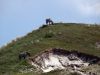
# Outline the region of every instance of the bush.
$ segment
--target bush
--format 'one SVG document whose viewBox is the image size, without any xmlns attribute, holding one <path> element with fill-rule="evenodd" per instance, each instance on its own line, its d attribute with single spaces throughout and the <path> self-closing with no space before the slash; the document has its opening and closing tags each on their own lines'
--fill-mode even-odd
<svg viewBox="0 0 100 75">
<path fill-rule="evenodd" d="M 43 28 L 47 27 L 47 25 L 43 25 L 39 28 Z"/>
<path fill-rule="evenodd" d="M 45 36 L 45 38 L 52 38 L 54 35 L 54 33 L 46 33 Z"/>
</svg>

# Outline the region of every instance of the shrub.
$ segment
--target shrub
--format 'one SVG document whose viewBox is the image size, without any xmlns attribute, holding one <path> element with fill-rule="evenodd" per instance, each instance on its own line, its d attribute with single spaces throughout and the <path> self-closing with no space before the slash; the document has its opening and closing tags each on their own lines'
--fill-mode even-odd
<svg viewBox="0 0 100 75">
<path fill-rule="evenodd" d="M 43 25 L 39 28 L 43 28 L 47 27 L 47 25 Z"/>
<path fill-rule="evenodd" d="M 46 33 L 45 36 L 45 38 L 52 38 L 54 35 L 54 33 Z"/>
</svg>

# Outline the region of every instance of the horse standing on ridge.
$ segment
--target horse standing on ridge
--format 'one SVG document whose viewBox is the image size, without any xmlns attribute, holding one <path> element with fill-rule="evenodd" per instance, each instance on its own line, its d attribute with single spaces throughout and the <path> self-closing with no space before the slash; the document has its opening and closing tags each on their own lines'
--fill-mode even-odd
<svg viewBox="0 0 100 75">
<path fill-rule="evenodd" d="M 47 19 L 46 20 L 46 24 L 49 25 L 53 25 L 55 23 L 49 18 Z"/>
</svg>

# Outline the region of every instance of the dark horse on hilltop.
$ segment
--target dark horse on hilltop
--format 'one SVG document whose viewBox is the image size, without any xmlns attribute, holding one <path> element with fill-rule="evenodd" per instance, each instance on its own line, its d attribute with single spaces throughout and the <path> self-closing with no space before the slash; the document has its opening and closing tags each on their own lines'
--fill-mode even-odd
<svg viewBox="0 0 100 75">
<path fill-rule="evenodd" d="M 46 20 L 46 24 L 49 25 L 53 25 L 55 23 L 49 18 L 47 19 Z"/>
<path fill-rule="evenodd" d="M 27 59 L 26 58 L 31 56 L 29 52 L 21 52 L 19 55 L 19 60 L 23 59 Z"/>
</svg>

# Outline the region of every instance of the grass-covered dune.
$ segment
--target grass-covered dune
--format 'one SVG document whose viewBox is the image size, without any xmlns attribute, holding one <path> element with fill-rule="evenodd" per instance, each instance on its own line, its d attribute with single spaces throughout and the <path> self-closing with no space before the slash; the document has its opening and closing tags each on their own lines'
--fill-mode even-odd
<svg viewBox="0 0 100 75">
<path fill-rule="evenodd" d="M 51 48 L 63 48 L 67 50 L 77 50 L 77 51 L 93 55 L 100 57 L 100 48 L 97 47 L 97 43 L 99 43 L 100 41 L 100 25 L 91 25 L 85 24 L 69 23 L 56 23 L 56 24 L 48 26 L 44 25 L 38 29 L 33 31 L 29 33 L 25 36 L 21 38 L 17 38 L 17 39 L 12 41 L 12 42 L 1 48 L 0 49 L 0 75 L 32 75 L 39 75 L 34 73 L 25 73 L 23 74 L 19 72 L 21 70 L 26 68 L 24 67 L 32 67 L 31 65 L 27 64 L 27 62 L 23 60 L 24 61 L 19 61 L 18 58 L 18 54 L 21 52 L 26 51 L 30 52 L 32 56 L 33 56 L 44 50 Z M 60 73 L 58 72 L 55 72 L 46 74 L 47 75 L 55 75 Z M 44 73 L 43 75 L 45 75 Z"/>
</svg>

